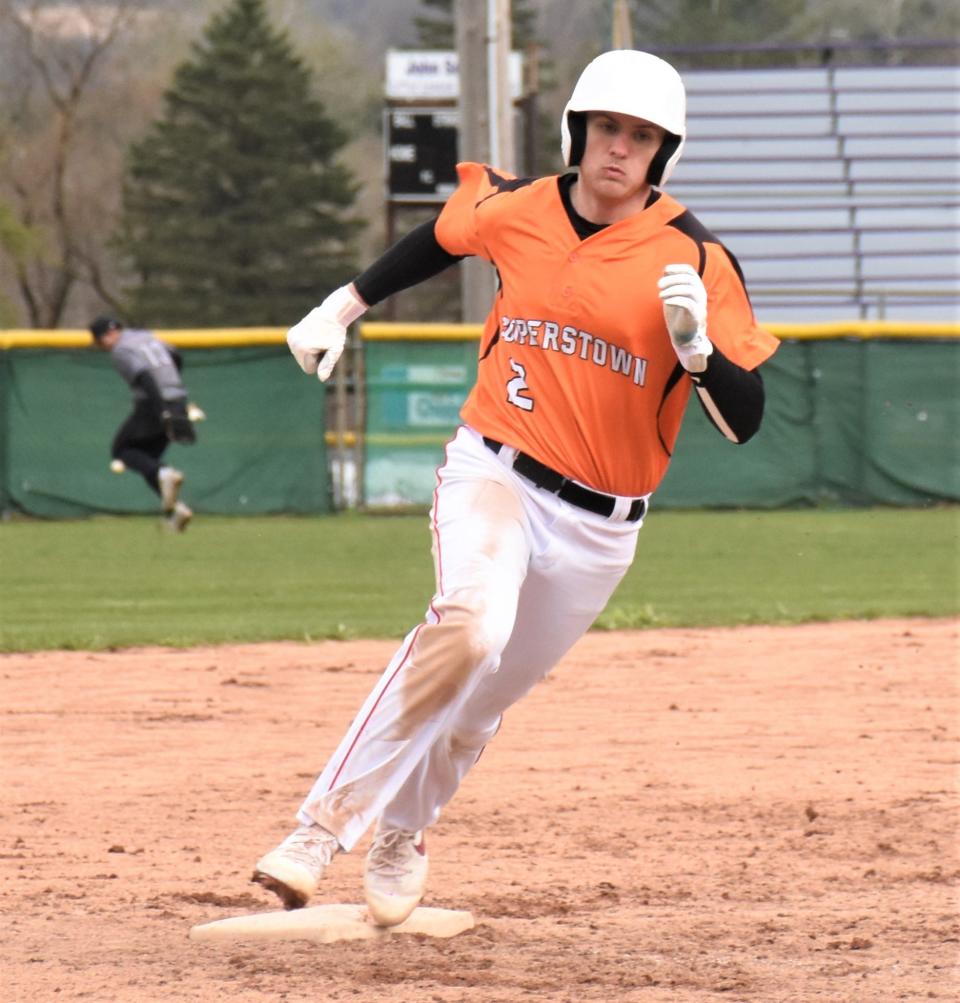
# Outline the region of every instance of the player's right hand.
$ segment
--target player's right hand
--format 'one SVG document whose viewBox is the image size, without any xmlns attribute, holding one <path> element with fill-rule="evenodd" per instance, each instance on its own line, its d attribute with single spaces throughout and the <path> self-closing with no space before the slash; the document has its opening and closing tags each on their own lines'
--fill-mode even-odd
<svg viewBox="0 0 960 1003">
<path fill-rule="evenodd" d="M 290 350 L 305 373 L 316 374 L 320 382 L 326 382 L 345 348 L 347 327 L 367 310 L 367 305 L 359 298 L 352 284 L 340 288 L 331 294 L 299 322 L 287 331 L 287 342 Z"/>
</svg>

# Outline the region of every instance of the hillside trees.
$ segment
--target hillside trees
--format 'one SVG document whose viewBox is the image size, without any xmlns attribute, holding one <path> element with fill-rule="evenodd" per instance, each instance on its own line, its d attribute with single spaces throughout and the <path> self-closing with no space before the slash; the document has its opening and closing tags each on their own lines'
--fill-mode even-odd
<svg viewBox="0 0 960 1003">
<path fill-rule="evenodd" d="M 414 19 L 420 45 L 429 49 L 451 50 L 456 48 L 455 37 L 454 0 L 421 0 L 422 11 Z M 537 11 L 529 0 L 511 0 L 511 21 L 512 43 L 513 49 L 524 49 L 528 44 L 536 41 L 536 29 Z"/>
<path fill-rule="evenodd" d="M 853 50 L 853 62 L 903 63 L 903 52 L 894 48 L 870 50 L 869 43 L 917 38 L 954 39 L 960 24 L 960 8 L 944 0 L 709 0 L 629 0 L 636 47 L 666 47 L 738 46 L 817 45 L 810 52 L 795 54 L 792 61 L 818 63 L 832 47 L 855 42 L 868 43 Z M 687 53 L 677 60 L 680 65 L 705 66 L 757 65 L 766 62 L 788 66 L 792 60 L 782 53 L 765 54 L 761 51 L 741 60 L 727 54 Z M 945 50 L 930 49 L 927 55 L 921 49 L 911 55 L 911 61 L 942 61 Z"/>
<path fill-rule="evenodd" d="M 105 61 L 131 24 L 133 4 L 122 0 L 113 6 L 78 4 L 71 10 L 0 0 L 0 34 L 4 38 L 0 69 L 3 98 L 0 107 L 0 197 L 4 202 L 3 288 L 8 320 L 22 313 L 29 327 L 58 327 L 80 287 L 100 287 L 105 266 L 102 217 L 105 194 L 97 174 L 98 144 L 104 146 L 101 125 L 118 106 L 98 93 Z"/>
<path fill-rule="evenodd" d="M 19 267 L 26 261 L 36 242 L 35 235 L 19 221 L 11 207 L 0 200 L 0 249 L 12 266 Z M 14 308 L 6 295 L 0 289 L 0 327 L 13 326 L 16 316 Z"/>
<path fill-rule="evenodd" d="M 286 34 L 271 27 L 263 0 L 234 0 L 209 23 L 191 58 L 179 66 L 164 99 L 164 114 L 130 150 L 117 245 L 129 258 L 138 281 L 131 291 L 128 314 L 139 323 L 165 327 L 281 325 L 305 313 L 326 292 L 354 274 L 353 242 L 363 222 L 349 215 L 357 190 L 349 171 L 335 159 L 348 138 L 311 93 L 311 74 L 293 51 Z"/>
</svg>

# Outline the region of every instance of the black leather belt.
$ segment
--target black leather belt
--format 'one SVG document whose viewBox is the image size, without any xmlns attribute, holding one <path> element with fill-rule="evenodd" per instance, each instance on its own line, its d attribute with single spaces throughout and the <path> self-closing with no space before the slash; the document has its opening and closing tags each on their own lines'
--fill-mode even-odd
<svg viewBox="0 0 960 1003">
<path fill-rule="evenodd" d="M 568 479 L 525 453 L 517 451 L 512 465 L 514 470 L 542 489 L 557 495 L 563 500 L 591 512 L 607 517 L 613 514 L 616 502 L 615 497 L 588 489 L 577 483 Z M 642 497 L 632 500 L 626 519 L 631 522 L 640 520 L 646 513 L 646 501 Z M 483 440 L 486 446 L 498 455 L 503 444 L 484 435 Z"/>
</svg>

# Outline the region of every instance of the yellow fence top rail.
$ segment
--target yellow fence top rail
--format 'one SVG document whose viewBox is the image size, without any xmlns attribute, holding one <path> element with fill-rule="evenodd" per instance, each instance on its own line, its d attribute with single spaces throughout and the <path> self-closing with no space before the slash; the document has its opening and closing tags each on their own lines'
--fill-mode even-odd
<svg viewBox="0 0 960 1003">
<path fill-rule="evenodd" d="M 933 323 L 890 321 L 849 321 L 799 324 L 778 324 L 764 325 L 766 329 L 779 338 L 809 340 L 853 337 L 861 339 L 884 338 L 909 339 L 950 338 L 960 338 L 960 323 Z"/>
<path fill-rule="evenodd" d="M 448 323 L 369 322 L 361 324 L 360 332 L 362 340 L 441 340 L 445 341 L 464 340 L 479 340 L 483 330 L 483 324 Z"/>
<path fill-rule="evenodd" d="M 193 348 L 200 349 L 276 345 L 285 344 L 286 328 L 265 328 L 248 328 L 152 330 L 156 336 L 179 348 Z M 93 339 L 89 332 L 84 330 L 59 330 L 20 329 L 16 330 L 0 330 L 0 349 L 31 348 L 79 348 L 92 347 Z"/>
<path fill-rule="evenodd" d="M 766 329 L 781 339 L 818 340 L 846 338 L 869 339 L 879 338 L 900 339 L 960 339 L 960 323 L 924 323 L 893 321 L 845 321 L 839 322 L 765 325 Z M 190 330 L 155 329 L 153 334 L 179 348 L 200 349 L 285 345 L 286 328 L 263 327 Z M 435 323 L 371 322 L 360 325 L 360 335 L 363 341 L 467 341 L 479 339 L 483 329 L 481 324 Z M 92 336 L 85 330 L 9 329 L 0 331 L 0 350 L 19 349 L 67 349 L 92 347 Z"/>
<path fill-rule="evenodd" d="M 853 337 L 862 339 L 877 338 L 960 338 L 960 323 L 917 323 L 894 321 L 847 321 L 823 323 L 764 325 L 765 329 L 781 339 L 823 339 Z M 363 340 L 375 341 L 394 340 L 465 340 L 478 339 L 484 327 L 479 324 L 455 324 L 393 323 L 378 322 L 361 324 L 361 336 Z"/>
</svg>

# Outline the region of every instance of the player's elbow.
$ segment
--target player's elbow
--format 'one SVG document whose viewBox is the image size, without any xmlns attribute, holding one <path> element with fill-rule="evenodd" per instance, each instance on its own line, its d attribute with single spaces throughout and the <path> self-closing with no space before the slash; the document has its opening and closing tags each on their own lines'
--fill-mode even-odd
<svg viewBox="0 0 960 1003">
<path fill-rule="evenodd" d="M 706 415 L 715 428 L 730 442 L 737 445 L 743 445 L 752 438 L 759 429 L 762 420 L 764 402 L 762 392 L 753 396 L 749 401 L 739 400 L 736 407 L 721 407 L 707 388 L 697 386 L 697 392 Z"/>
<path fill-rule="evenodd" d="M 759 430 L 762 422 L 763 412 L 763 403 L 761 402 L 757 411 L 750 416 L 748 420 L 738 423 L 738 427 L 733 431 L 733 437 L 727 437 L 736 445 L 743 445 L 750 441 L 756 434 Z"/>
</svg>

